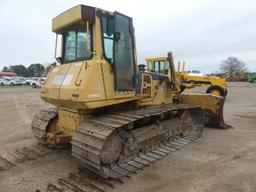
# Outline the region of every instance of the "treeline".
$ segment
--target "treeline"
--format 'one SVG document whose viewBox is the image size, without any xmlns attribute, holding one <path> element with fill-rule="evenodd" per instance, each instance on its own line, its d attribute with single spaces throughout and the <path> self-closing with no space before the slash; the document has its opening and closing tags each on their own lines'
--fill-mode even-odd
<svg viewBox="0 0 256 192">
<path fill-rule="evenodd" d="M 43 73 L 45 69 L 44 65 L 43 65 L 39 63 L 35 63 L 37 64 L 32 64 L 28 67 L 27 67 L 23 65 L 13 65 L 9 67 L 4 67 L 2 70 L 2 72 L 13 72 L 17 74 L 18 76 L 29 77 L 40 77 Z"/>
</svg>

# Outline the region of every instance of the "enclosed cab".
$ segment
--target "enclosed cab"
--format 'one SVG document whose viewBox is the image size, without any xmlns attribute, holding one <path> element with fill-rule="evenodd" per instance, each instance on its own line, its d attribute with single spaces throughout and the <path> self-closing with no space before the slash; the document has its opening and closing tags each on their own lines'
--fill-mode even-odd
<svg viewBox="0 0 256 192">
<path fill-rule="evenodd" d="M 41 95 L 44 100 L 62 107 L 70 107 L 78 109 L 91 109 L 109 105 L 114 103 L 117 104 L 138 99 L 135 95 L 136 60 L 135 51 L 135 44 L 133 23 L 131 18 L 117 12 L 109 12 L 96 8 L 83 5 L 79 5 L 63 13 L 54 18 L 52 24 L 52 31 L 56 33 L 56 47 L 55 56 L 60 65 L 55 66 L 49 73 L 42 89 Z"/>
</svg>

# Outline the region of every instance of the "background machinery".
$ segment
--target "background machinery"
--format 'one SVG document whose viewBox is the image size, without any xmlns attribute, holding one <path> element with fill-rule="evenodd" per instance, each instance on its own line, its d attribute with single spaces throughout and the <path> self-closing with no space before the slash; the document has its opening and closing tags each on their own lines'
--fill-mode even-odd
<svg viewBox="0 0 256 192">
<path fill-rule="evenodd" d="M 256 73 L 252 73 L 248 75 L 248 80 L 251 84 L 252 83 L 256 82 Z"/>
<path fill-rule="evenodd" d="M 225 78 L 227 82 L 244 82 L 248 81 L 248 78 L 245 72 L 243 71 L 233 71 L 235 72 L 227 73 L 225 74 L 224 77 Z"/>
<path fill-rule="evenodd" d="M 189 71 L 185 71 L 185 63 L 182 63 L 182 70 L 180 70 L 181 63 L 179 62 L 178 64 L 177 77 L 180 83 L 180 86 L 181 92 L 186 89 L 189 89 L 197 87 L 208 87 L 206 91 L 206 93 L 217 95 L 225 97 L 227 94 L 227 87 L 226 80 L 222 78 L 213 76 L 205 76 L 201 74 L 191 73 Z M 167 62 L 167 58 L 165 57 L 160 57 L 156 58 L 147 58 L 146 60 L 146 64 L 149 70 L 153 72 L 155 71 L 158 72 L 160 66 Z"/>
<path fill-rule="evenodd" d="M 172 150 L 170 142 L 176 141 L 188 143 L 196 136 L 200 135 L 205 124 L 211 126 L 224 128 L 223 112 L 224 98 L 218 96 L 195 94 L 179 94 L 180 89 L 176 77 L 172 54 L 168 54 L 167 61 L 168 65 L 164 70 L 157 73 L 148 71 L 142 66 L 137 71 L 134 30 L 132 18 L 117 12 L 112 13 L 98 8 L 83 5 L 79 5 L 64 12 L 53 19 L 52 31 L 56 33 L 56 59 L 59 64 L 53 65 L 48 74 L 41 89 L 41 98 L 47 102 L 53 104 L 55 108 L 40 111 L 34 118 L 32 124 L 32 132 L 39 141 L 53 145 L 59 145 L 71 142 L 72 148 L 72 155 L 87 169 L 106 178 L 117 178 L 127 174 L 128 170 L 135 169 L 148 162 L 159 158 L 162 154 Z"/>
</svg>

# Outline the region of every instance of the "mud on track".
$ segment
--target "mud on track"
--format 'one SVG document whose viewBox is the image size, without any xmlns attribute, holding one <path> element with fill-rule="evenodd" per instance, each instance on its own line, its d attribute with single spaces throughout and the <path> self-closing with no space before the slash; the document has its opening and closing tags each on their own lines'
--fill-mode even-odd
<svg viewBox="0 0 256 192">
<path fill-rule="evenodd" d="M 216 191 L 256 191 L 256 126 L 256 84 L 242 83 L 233 83 L 229 85 L 229 91 L 225 106 L 225 118 L 226 122 L 234 127 L 234 129 L 221 130 L 213 129 L 206 129 L 203 134 L 202 138 L 178 151 L 171 154 L 154 163 L 123 181 L 123 184 L 118 182 L 114 183 L 114 188 L 110 187 L 109 191 L 136 191 L 140 192 L 169 191 L 207 192 Z M 71 158 L 68 150 L 62 151 L 57 150 L 53 151 L 44 149 L 37 145 L 31 134 L 30 128 L 30 124 L 34 114 L 39 110 L 48 107 L 39 97 L 39 90 L 28 88 L 5 88 L 0 90 L 0 192 L 6 192 L 33 191 L 38 188 L 45 191 L 48 183 L 58 183 L 60 178 L 70 178 L 70 172 L 73 179 L 78 179 L 79 174 L 77 165 Z M 205 91 L 202 89 L 197 89 L 197 91 Z M 8 161 L 3 160 L 2 157 Z"/>
</svg>

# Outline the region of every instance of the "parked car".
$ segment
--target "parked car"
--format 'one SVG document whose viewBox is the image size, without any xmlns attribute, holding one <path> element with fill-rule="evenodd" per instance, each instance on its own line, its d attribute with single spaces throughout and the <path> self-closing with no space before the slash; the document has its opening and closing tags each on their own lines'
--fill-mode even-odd
<svg viewBox="0 0 256 192">
<path fill-rule="evenodd" d="M 21 85 L 22 85 L 22 80 L 19 79 L 14 77 L 15 78 L 11 78 L 9 79 L 10 81 L 10 86 Z"/>
<path fill-rule="evenodd" d="M 31 85 L 34 80 L 31 78 L 25 78 L 24 80 L 24 84 L 27 85 Z"/>
<path fill-rule="evenodd" d="M 3 86 L 4 86 L 4 79 L 0 78 L 0 85 Z"/>
<path fill-rule="evenodd" d="M 40 79 L 36 80 L 32 80 L 30 85 L 31 85 L 32 88 L 40 88 L 41 86 Z"/>
<path fill-rule="evenodd" d="M 6 78 L 1 78 L 0 82 L 1 86 L 7 86 L 11 85 L 11 83 L 10 79 Z"/>
<path fill-rule="evenodd" d="M 14 86 L 15 85 L 24 85 L 24 80 L 20 77 L 14 77 L 15 78 L 12 78 Z"/>
<path fill-rule="evenodd" d="M 6 86 L 7 85 L 12 86 L 19 85 L 23 85 L 23 80 L 21 78 L 15 77 L 3 77 L 2 80 L 2 85 Z"/>
</svg>

